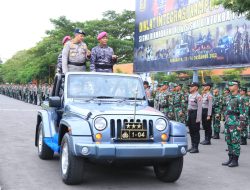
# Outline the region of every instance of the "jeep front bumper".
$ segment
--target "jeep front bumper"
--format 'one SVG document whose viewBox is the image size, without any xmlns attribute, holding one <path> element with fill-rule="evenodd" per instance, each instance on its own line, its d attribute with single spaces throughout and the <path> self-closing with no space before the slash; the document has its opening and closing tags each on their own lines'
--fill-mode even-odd
<svg viewBox="0 0 250 190">
<path fill-rule="evenodd" d="M 76 156 L 81 156 L 87 158 L 91 158 L 100 159 L 104 158 L 111 159 L 122 159 L 143 158 L 147 159 L 154 158 L 167 158 L 184 156 L 186 154 L 187 146 L 185 142 L 186 137 L 183 137 L 183 139 L 178 139 L 182 141 L 181 143 L 176 143 L 172 144 L 167 142 L 165 143 L 146 143 L 148 142 L 142 143 L 127 142 L 121 143 L 98 143 L 92 142 L 86 143 L 86 140 L 84 143 L 80 142 L 76 142 L 77 140 L 73 140 L 74 147 L 74 151 Z M 177 137 L 180 138 L 182 137 Z"/>
</svg>

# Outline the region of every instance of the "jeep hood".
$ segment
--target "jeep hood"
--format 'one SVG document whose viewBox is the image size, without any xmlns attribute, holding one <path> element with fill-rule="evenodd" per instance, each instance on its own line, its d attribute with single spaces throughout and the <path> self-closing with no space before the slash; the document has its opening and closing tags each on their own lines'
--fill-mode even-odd
<svg viewBox="0 0 250 190">
<path fill-rule="evenodd" d="M 129 103 L 124 103 L 114 102 L 110 103 L 106 102 L 88 103 L 82 103 L 72 102 L 65 106 L 65 113 L 70 112 L 74 114 L 79 114 L 85 116 L 90 112 L 92 113 L 91 118 L 93 118 L 97 116 L 98 115 L 105 115 L 103 114 L 112 115 L 133 115 L 134 113 L 134 104 L 133 102 Z M 152 115 L 164 116 L 161 112 L 153 108 L 146 105 L 137 104 L 136 109 L 136 114 L 139 115 L 149 115 L 154 116 Z"/>
</svg>

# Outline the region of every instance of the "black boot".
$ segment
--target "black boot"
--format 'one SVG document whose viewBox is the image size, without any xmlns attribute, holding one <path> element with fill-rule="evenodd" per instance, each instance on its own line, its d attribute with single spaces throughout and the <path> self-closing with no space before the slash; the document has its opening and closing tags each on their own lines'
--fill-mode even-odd
<svg viewBox="0 0 250 190">
<path fill-rule="evenodd" d="M 189 153 L 199 153 L 198 146 L 198 144 L 193 144 L 195 145 L 193 149 L 189 151 L 191 152 Z"/>
<path fill-rule="evenodd" d="M 228 166 L 232 161 L 233 156 L 231 154 L 227 155 L 229 156 L 229 160 L 225 162 L 222 163 L 223 166 Z"/>
<path fill-rule="evenodd" d="M 207 141 L 207 140 L 206 139 L 201 142 L 199 143 L 203 145 L 208 142 Z"/>
<path fill-rule="evenodd" d="M 217 133 L 214 133 L 213 139 L 220 139 L 219 133 L 215 132 Z"/>
<path fill-rule="evenodd" d="M 186 151 L 189 152 L 194 149 L 194 143 L 192 143 L 192 146 Z"/>
<path fill-rule="evenodd" d="M 211 145 L 211 142 L 209 138 L 207 137 L 204 138 L 206 139 L 199 144 L 206 145 Z"/>
<path fill-rule="evenodd" d="M 237 167 L 238 165 L 238 159 L 239 157 L 235 155 L 233 155 L 233 158 L 230 164 L 228 164 L 228 167 Z"/>
<path fill-rule="evenodd" d="M 247 145 L 247 139 L 246 138 L 242 138 L 241 136 L 241 141 L 240 145 Z"/>
</svg>

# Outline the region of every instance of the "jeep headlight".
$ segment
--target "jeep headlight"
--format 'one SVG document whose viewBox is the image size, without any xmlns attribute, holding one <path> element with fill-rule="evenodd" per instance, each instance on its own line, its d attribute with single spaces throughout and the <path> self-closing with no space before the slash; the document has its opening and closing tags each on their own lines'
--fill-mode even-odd
<svg viewBox="0 0 250 190">
<path fill-rule="evenodd" d="M 155 126 L 157 130 L 162 131 L 166 129 L 167 125 L 166 121 L 163 119 L 159 119 L 157 120 L 156 121 Z"/>
<path fill-rule="evenodd" d="M 100 117 L 100 118 L 95 119 L 94 123 L 94 127 L 98 130 L 100 131 L 104 130 L 107 126 L 107 122 L 104 118 Z"/>
</svg>

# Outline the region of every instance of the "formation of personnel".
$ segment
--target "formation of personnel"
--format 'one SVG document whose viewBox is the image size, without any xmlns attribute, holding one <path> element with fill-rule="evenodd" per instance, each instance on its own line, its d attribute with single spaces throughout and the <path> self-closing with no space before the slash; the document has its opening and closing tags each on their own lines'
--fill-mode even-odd
<svg viewBox="0 0 250 190">
<path fill-rule="evenodd" d="M 173 83 L 170 91 L 169 82 L 165 81 L 159 85 L 154 93 L 154 108 L 164 113 L 169 119 L 184 123 L 186 124 L 189 129 L 191 140 L 191 148 L 187 150 L 191 153 L 198 153 L 199 149 L 198 148 L 199 144 L 206 145 L 211 145 L 211 138 L 216 139 L 220 139 L 221 126 L 221 122 L 224 122 L 224 128 L 225 139 L 228 145 L 229 157 L 229 161 L 222 164 L 231 167 L 238 166 L 238 158 L 240 154 L 240 145 L 247 145 L 247 138 L 250 138 L 250 111 L 249 107 L 250 103 L 250 88 L 239 87 L 240 85 L 238 81 L 234 81 L 228 82 L 228 86 L 224 88 L 224 93 L 220 95 L 218 87 L 212 88 L 212 83 L 206 83 L 202 85 L 201 93 L 199 93 L 199 84 L 194 82 L 189 85 L 189 90 L 182 90 L 182 85 Z M 205 139 L 200 143 L 200 127 L 202 126 L 205 132 Z"/>
<path fill-rule="evenodd" d="M 26 102 L 32 104 L 37 105 L 41 105 L 42 102 L 46 100 L 48 100 L 50 93 L 52 89 L 52 86 L 46 83 L 37 86 L 36 84 L 28 84 L 24 85 L 16 84 L 0 84 L 0 94 L 8 96 L 12 98 Z"/>
</svg>

